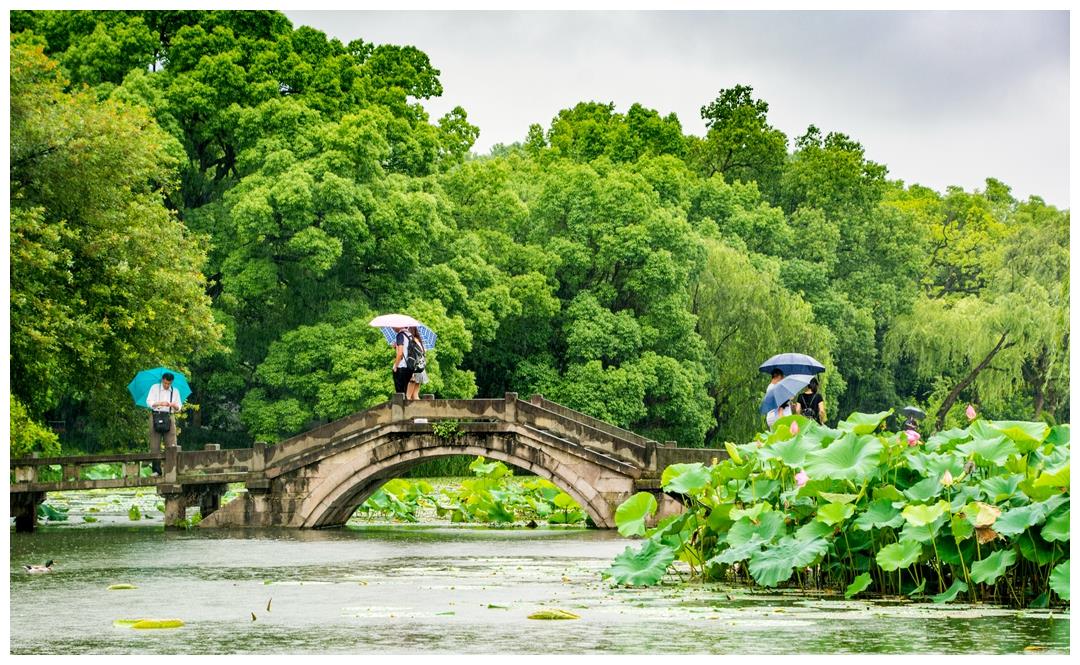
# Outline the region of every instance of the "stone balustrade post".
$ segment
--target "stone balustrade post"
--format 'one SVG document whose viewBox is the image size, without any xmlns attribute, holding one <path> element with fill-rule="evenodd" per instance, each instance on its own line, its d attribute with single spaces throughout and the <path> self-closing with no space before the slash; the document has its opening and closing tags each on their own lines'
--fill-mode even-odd
<svg viewBox="0 0 1080 665">
<path fill-rule="evenodd" d="M 405 395 L 401 393 L 395 393 L 391 399 L 391 422 L 399 422 L 405 419 Z"/>
<path fill-rule="evenodd" d="M 514 392 L 505 392 L 504 418 L 507 423 L 513 423 L 517 422 L 517 409 L 518 393 Z"/>
</svg>

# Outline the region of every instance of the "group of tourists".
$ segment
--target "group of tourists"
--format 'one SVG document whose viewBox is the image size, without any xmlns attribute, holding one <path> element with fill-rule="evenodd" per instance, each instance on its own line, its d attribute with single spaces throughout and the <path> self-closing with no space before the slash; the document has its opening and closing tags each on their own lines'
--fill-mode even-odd
<svg viewBox="0 0 1080 665">
<path fill-rule="evenodd" d="M 805 416 L 820 424 L 824 424 L 826 419 L 825 402 L 819 391 L 819 382 L 815 376 L 796 398 L 785 401 L 776 408 L 769 410 L 766 415 L 767 428 L 772 429 L 775 422 L 779 419 L 793 413 Z M 767 393 L 785 377 L 781 369 L 773 369 L 770 383 L 766 390 Z"/>
<path fill-rule="evenodd" d="M 412 327 L 395 327 L 396 338 L 394 346 L 396 353 L 392 368 L 393 378 L 396 393 L 405 393 L 406 399 L 413 400 L 418 399 L 420 387 L 430 381 L 426 369 L 426 349 L 418 327 Z"/>
</svg>

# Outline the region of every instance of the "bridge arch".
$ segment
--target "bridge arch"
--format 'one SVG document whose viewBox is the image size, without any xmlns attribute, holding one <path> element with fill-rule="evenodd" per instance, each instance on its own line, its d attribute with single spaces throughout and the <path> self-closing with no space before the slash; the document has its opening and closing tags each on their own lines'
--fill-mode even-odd
<svg viewBox="0 0 1080 665">
<path fill-rule="evenodd" d="M 377 461 L 353 471 L 348 464 L 323 479 L 304 506 L 301 527 L 324 528 L 342 526 L 363 502 L 388 480 L 399 476 L 413 466 L 427 460 L 454 455 L 482 456 L 523 469 L 548 480 L 571 496 L 590 517 L 596 526 L 614 526 L 614 516 L 611 508 L 593 488 L 581 487 L 563 474 L 545 467 L 524 456 L 474 442 L 467 445 L 450 445 L 444 444 L 412 448 L 382 457 L 378 455 L 377 445 L 372 452 Z"/>
</svg>

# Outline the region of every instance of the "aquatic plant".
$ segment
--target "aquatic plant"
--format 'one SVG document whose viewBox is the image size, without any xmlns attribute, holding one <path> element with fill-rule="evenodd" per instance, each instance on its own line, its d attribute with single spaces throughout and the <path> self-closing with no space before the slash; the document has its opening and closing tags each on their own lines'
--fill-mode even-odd
<svg viewBox="0 0 1080 665">
<path fill-rule="evenodd" d="M 656 503 L 648 493 L 637 493 L 617 508 L 616 523 L 623 536 L 643 536 L 645 541 L 619 555 L 603 575 L 622 585 L 651 585 L 686 564 L 692 579 L 738 581 L 764 587 L 784 585 L 831 589 L 851 597 L 863 593 L 916 596 L 928 593 L 935 603 L 961 598 L 1037 607 L 1069 599 L 1069 425 L 974 419 L 967 428 L 946 430 L 914 443 L 906 433 L 882 431 L 890 412 L 852 415 L 832 429 L 795 414 L 778 420 L 774 430 L 744 445 L 727 444 L 729 458 L 714 465 L 676 464 L 664 470 L 661 481 L 664 491 L 680 496 L 687 510 L 646 530 L 644 522 L 656 513 Z"/>
</svg>

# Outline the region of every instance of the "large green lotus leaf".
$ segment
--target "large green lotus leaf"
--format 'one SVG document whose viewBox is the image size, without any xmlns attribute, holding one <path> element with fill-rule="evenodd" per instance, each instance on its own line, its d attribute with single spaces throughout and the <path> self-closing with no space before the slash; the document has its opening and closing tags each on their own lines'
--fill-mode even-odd
<svg viewBox="0 0 1080 665">
<path fill-rule="evenodd" d="M 917 526 L 909 522 L 905 523 L 899 538 L 924 543 L 928 543 L 935 538 L 938 532 L 945 521 L 944 515 L 931 523 Z"/>
<path fill-rule="evenodd" d="M 987 500 L 992 503 L 997 503 L 1008 500 L 1015 496 L 1020 484 L 1024 479 L 1023 474 L 1010 474 L 993 476 L 980 482 L 979 486 L 983 489 L 987 496 Z"/>
<path fill-rule="evenodd" d="M 1027 528 L 1042 523 L 1046 517 L 1065 501 L 1064 497 L 1057 496 L 1047 500 L 1012 509 L 1002 514 L 994 524 L 994 528 L 999 534 L 1010 537 L 1023 533 Z"/>
<path fill-rule="evenodd" d="M 743 480 L 749 477 L 752 472 L 750 465 L 740 465 L 736 464 L 731 460 L 725 460 L 710 469 L 711 478 L 714 485 L 721 485 L 725 482 L 732 479 Z"/>
<path fill-rule="evenodd" d="M 931 600 L 936 603 L 952 602 L 959 594 L 968 591 L 968 586 L 964 581 L 957 579 L 950 586 L 947 590 L 937 595 L 931 596 Z"/>
<path fill-rule="evenodd" d="M 870 586 L 872 579 L 869 572 L 864 572 L 856 577 L 850 585 L 846 589 L 844 595 L 845 599 L 849 599 L 860 593 Z"/>
<path fill-rule="evenodd" d="M 792 423 L 797 423 L 799 432 L 811 422 L 807 417 L 797 414 L 792 414 L 778 419 L 774 423 L 771 431 L 767 439 L 767 444 L 773 444 L 777 442 L 789 439 L 795 436 L 791 431 L 791 427 Z"/>
<path fill-rule="evenodd" d="M 1035 449 L 1046 438 L 1050 431 L 1050 426 L 1044 422 L 1014 421 L 992 421 L 988 423 L 991 428 L 1000 432 L 1014 441 L 1017 445 L 1021 452 L 1028 452 Z"/>
<path fill-rule="evenodd" d="M 729 457 L 734 464 L 739 465 L 743 464 L 744 459 L 740 454 L 736 446 L 731 442 L 725 442 L 724 444 L 725 450 L 728 454 Z"/>
<path fill-rule="evenodd" d="M 1016 552 L 1010 549 L 998 551 L 970 565 L 970 579 L 977 583 L 993 584 L 1016 560 Z"/>
<path fill-rule="evenodd" d="M 648 586 L 654 584 L 661 579 L 676 557 L 675 549 L 661 544 L 654 540 L 645 540 L 642 546 L 636 549 L 629 546 L 620 554 L 616 557 L 608 570 L 603 572 L 603 576 L 612 578 L 618 584 L 638 586 Z"/>
<path fill-rule="evenodd" d="M 852 503 L 858 499 L 858 495 L 843 493 L 819 492 L 818 496 L 826 501 L 830 503 L 836 503 L 845 504 Z"/>
<path fill-rule="evenodd" d="M 966 504 L 974 500 L 981 499 L 984 493 L 977 485 L 962 483 L 958 485 L 954 483 L 951 487 L 952 496 L 951 499 L 951 510 L 955 513 L 962 512 Z"/>
<path fill-rule="evenodd" d="M 636 535 L 644 535 L 646 528 L 645 521 L 657 511 L 657 502 L 653 495 L 647 492 L 638 492 L 618 506 L 615 513 L 615 520 L 620 534 L 625 537 Z"/>
<path fill-rule="evenodd" d="M 696 511 L 688 511 L 681 514 L 685 519 L 673 521 L 664 529 L 656 532 L 649 537 L 669 547 L 679 550 L 692 539 L 695 531 L 699 526 L 700 520 Z"/>
<path fill-rule="evenodd" d="M 1061 559 L 1068 552 L 1062 552 L 1062 548 L 1056 546 L 1048 542 L 1040 535 L 1030 532 L 1018 538 L 1014 542 L 1018 544 L 1022 557 L 1040 566 L 1045 566 Z"/>
<path fill-rule="evenodd" d="M 787 466 L 796 469 L 802 467 L 807 454 L 821 449 L 820 443 L 811 440 L 800 432 L 799 435 L 771 445 L 768 449 Z"/>
<path fill-rule="evenodd" d="M 745 560 L 755 553 L 760 551 L 765 541 L 754 535 L 750 540 L 737 546 L 731 546 L 710 558 L 706 563 L 709 564 L 731 564 Z"/>
<path fill-rule="evenodd" d="M 813 478 L 827 478 L 837 480 L 849 480 L 856 483 L 862 483 L 876 472 L 883 446 L 877 437 L 866 435 L 859 435 L 848 433 L 825 448 L 807 455 L 804 465 L 807 473 Z"/>
<path fill-rule="evenodd" d="M 970 435 L 967 429 L 956 428 L 939 432 L 929 437 L 926 441 L 924 448 L 928 451 L 936 452 L 947 451 L 954 449 L 956 445 L 970 438 Z"/>
<path fill-rule="evenodd" d="M 734 507 L 732 503 L 721 503 L 710 510 L 706 521 L 707 527 L 715 533 L 720 534 L 726 533 L 733 521 L 730 514 Z"/>
<path fill-rule="evenodd" d="M 1070 512 L 1068 509 L 1063 512 L 1049 519 L 1042 528 L 1041 534 L 1044 539 L 1050 542 L 1065 542 L 1070 540 Z"/>
<path fill-rule="evenodd" d="M 1070 563 L 1068 559 L 1054 568 L 1051 573 L 1049 580 L 1049 586 L 1063 601 L 1070 602 Z"/>
<path fill-rule="evenodd" d="M 759 478 L 747 483 L 738 493 L 738 498 L 745 502 L 754 502 L 772 497 L 780 488 L 780 481 L 763 478 Z"/>
<path fill-rule="evenodd" d="M 709 485 L 711 476 L 709 470 L 700 462 L 669 465 L 662 474 L 661 483 L 665 491 L 688 495 L 695 495 Z"/>
<path fill-rule="evenodd" d="M 954 540 L 959 541 L 965 540 L 973 535 L 975 528 L 969 519 L 963 514 L 954 514 L 950 520 L 950 529 L 953 536 Z"/>
<path fill-rule="evenodd" d="M 750 574 L 757 583 L 766 587 L 772 587 L 790 578 L 795 568 L 811 565 L 828 551 L 828 542 L 823 539 L 802 540 L 791 537 L 786 537 L 777 544 L 753 555 L 750 559 L 749 566 Z"/>
<path fill-rule="evenodd" d="M 903 492 L 906 498 L 915 502 L 926 502 L 939 496 L 942 492 L 944 488 L 940 481 L 940 477 L 929 477 L 917 483 Z"/>
<path fill-rule="evenodd" d="M 908 523 L 916 527 L 925 526 L 932 523 L 944 514 L 950 505 L 945 501 L 940 501 L 931 505 L 910 505 L 905 507 L 902 512 L 905 519 Z"/>
<path fill-rule="evenodd" d="M 763 514 L 757 524 L 746 517 L 741 518 L 730 528 L 725 540 L 731 545 L 736 546 L 747 542 L 755 535 L 765 542 L 770 542 L 785 532 L 785 523 L 784 514 L 778 511 L 771 511 Z"/>
<path fill-rule="evenodd" d="M 842 522 L 852 516 L 855 512 L 855 506 L 851 504 L 831 503 L 818 508 L 816 519 L 828 525 L 833 526 Z"/>
<path fill-rule="evenodd" d="M 751 521 L 758 522 L 762 513 L 771 510 L 770 504 L 766 502 L 758 502 L 746 508 L 737 508 L 733 507 L 730 511 L 729 516 L 731 520 L 735 521 L 747 516 Z"/>
<path fill-rule="evenodd" d="M 1000 516 L 1002 511 L 999 507 L 982 502 L 972 502 L 965 506 L 964 513 L 973 526 L 978 527 L 985 527 L 992 526 Z"/>
<path fill-rule="evenodd" d="M 956 452 L 950 452 L 937 454 L 931 453 L 913 452 L 907 456 L 908 466 L 926 477 L 940 478 L 948 470 L 954 477 L 958 477 L 962 472 L 965 462 L 964 458 Z"/>
<path fill-rule="evenodd" d="M 1019 450 L 1014 442 L 1003 434 L 991 439 L 974 439 L 966 443 L 957 446 L 957 450 L 968 456 L 974 456 L 974 461 L 981 466 L 1002 466 L 1013 455 L 1019 454 Z"/>
<path fill-rule="evenodd" d="M 889 415 L 893 413 L 892 409 L 887 411 L 870 414 L 857 412 L 850 414 L 848 418 L 838 423 L 838 429 L 842 431 L 855 433 L 860 435 L 869 434 L 875 431 Z"/>
<path fill-rule="evenodd" d="M 820 425 L 813 421 L 809 421 L 806 426 L 800 425 L 799 437 L 805 441 L 813 444 L 816 448 L 820 448 L 830 443 L 844 434 L 841 430 L 830 428 L 826 426 Z"/>
<path fill-rule="evenodd" d="M 877 553 L 875 560 L 882 569 L 889 572 L 908 567 L 917 562 L 922 553 L 922 543 L 902 539 L 895 543 L 885 546 Z"/>
<path fill-rule="evenodd" d="M 1064 490 L 1047 485 L 1036 485 L 1034 478 L 1028 478 L 1020 483 L 1019 488 L 1021 492 L 1034 502 L 1044 501 L 1052 497 L 1061 495 Z"/>
<path fill-rule="evenodd" d="M 794 532 L 794 537 L 801 540 L 812 540 L 816 538 L 831 537 L 834 531 L 833 527 L 816 520 L 811 520 L 800 527 Z"/>
<path fill-rule="evenodd" d="M 978 550 L 975 539 L 970 539 L 958 542 L 952 538 L 945 536 L 935 539 L 936 553 L 941 561 L 950 565 L 959 567 L 966 566 L 968 562 L 976 559 Z"/>
<path fill-rule="evenodd" d="M 1070 424 L 1061 424 L 1051 428 L 1050 432 L 1043 443 L 1051 444 L 1057 447 L 1068 447 L 1070 442 Z"/>
<path fill-rule="evenodd" d="M 1070 463 L 1065 465 L 1053 471 L 1045 471 L 1034 481 L 1034 486 L 1039 487 L 1046 487 L 1063 488 L 1067 491 L 1070 487 Z"/>
<path fill-rule="evenodd" d="M 902 525 L 905 521 L 899 510 L 892 506 L 893 502 L 886 498 L 875 500 L 868 505 L 866 510 L 856 518 L 854 525 L 858 530 L 869 531 L 875 528 L 891 527 L 896 528 Z"/>
<path fill-rule="evenodd" d="M 905 499 L 904 495 L 893 485 L 889 484 L 885 485 L 880 485 L 874 488 L 872 494 L 873 500 L 886 499 L 896 502 L 897 501 L 904 501 Z"/>
</svg>

